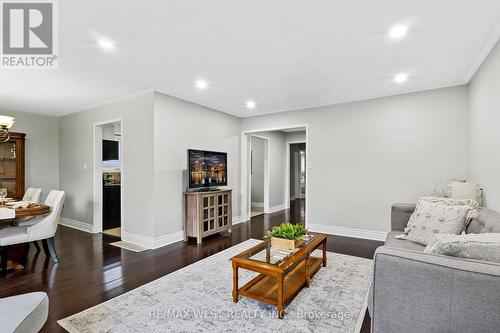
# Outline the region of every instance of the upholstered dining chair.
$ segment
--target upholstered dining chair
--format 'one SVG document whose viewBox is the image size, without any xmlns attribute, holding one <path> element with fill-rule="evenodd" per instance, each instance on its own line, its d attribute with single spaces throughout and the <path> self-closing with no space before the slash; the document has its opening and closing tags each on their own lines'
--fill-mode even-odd
<svg viewBox="0 0 500 333">
<path fill-rule="evenodd" d="M 29 187 L 25 192 L 24 197 L 23 195 L 22 201 L 30 201 L 38 203 L 40 202 L 40 198 L 42 191 L 42 189 Z M 34 224 L 38 221 L 33 218 L 35 217 L 23 217 L 18 219 L 17 220 L 17 225 L 22 226 L 30 226 Z M 33 242 L 36 248 L 38 252 L 40 249 L 37 242 Z"/>
<path fill-rule="evenodd" d="M 40 198 L 42 191 L 42 189 L 40 188 L 35 188 L 29 187 L 25 192 L 23 197 L 22 200 L 23 201 L 30 201 L 38 203 L 40 202 Z"/>
<path fill-rule="evenodd" d="M 59 262 L 54 243 L 54 237 L 59 222 L 60 216 L 64 201 L 65 191 L 51 190 L 45 200 L 45 204 L 51 207 L 51 212 L 44 216 L 35 217 L 36 223 L 28 226 L 19 226 L 7 227 L 0 230 L 0 251 L 2 259 L 1 266 L 3 273 L 6 272 L 7 264 L 7 249 L 9 245 L 22 244 L 41 240 L 43 245 L 44 251 L 46 255 L 51 257 L 54 262 Z"/>
</svg>

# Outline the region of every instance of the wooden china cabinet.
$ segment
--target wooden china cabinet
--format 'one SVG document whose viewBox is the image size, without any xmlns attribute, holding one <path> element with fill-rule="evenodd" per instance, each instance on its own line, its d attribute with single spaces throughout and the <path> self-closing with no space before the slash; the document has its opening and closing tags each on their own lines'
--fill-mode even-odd
<svg viewBox="0 0 500 333">
<path fill-rule="evenodd" d="M 25 138 L 26 134 L 11 132 L 9 141 L 5 142 L 0 142 L 0 188 L 7 188 L 8 196 L 19 200 L 23 196 L 25 187 Z"/>
</svg>

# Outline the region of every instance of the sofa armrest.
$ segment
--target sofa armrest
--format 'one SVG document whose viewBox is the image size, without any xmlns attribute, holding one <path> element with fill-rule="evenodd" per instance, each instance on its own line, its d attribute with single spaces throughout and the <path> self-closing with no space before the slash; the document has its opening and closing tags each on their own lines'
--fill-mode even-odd
<svg viewBox="0 0 500 333">
<path fill-rule="evenodd" d="M 407 224 L 411 215 L 414 211 L 416 207 L 416 204 L 411 204 L 397 203 L 392 205 L 391 210 L 391 231 L 403 231 Z"/>
<path fill-rule="evenodd" d="M 392 248 L 383 246 L 377 249 L 374 259 L 374 267 L 372 323 L 372 333 L 410 332 L 485 332 L 496 331 L 500 326 L 500 264 L 423 253 Z"/>
</svg>

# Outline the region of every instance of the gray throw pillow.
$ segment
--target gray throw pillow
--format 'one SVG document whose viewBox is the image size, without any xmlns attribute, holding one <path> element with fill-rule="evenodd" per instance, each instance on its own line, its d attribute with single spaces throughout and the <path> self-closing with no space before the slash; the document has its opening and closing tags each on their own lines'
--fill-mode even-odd
<svg viewBox="0 0 500 333">
<path fill-rule="evenodd" d="M 441 233 L 459 234 L 466 228 L 466 218 L 469 208 L 466 206 L 450 206 L 437 203 L 423 201 L 419 202 L 406 227 L 403 234 L 395 237 L 412 241 L 425 245 L 429 244 L 436 234 Z"/>
<path fill-rule="evenodd" d="M 461 235 L 441 234 L 435 235 L 433 242 L 426 247 L 424 251 L 425 253 L 429 253 L 445 255 L 462 258 L 473 259 L 500 263 L 500 233 L 484 233 L 482 234 L 465 234 Z"/>
<path fill-rule="evenodd" d="M 402 235 L 395 236 L 396 238 L 410 240 L 427 246 L 436 233 L 444 233 L 459 234 L 464 231 L 471 218 L 475 217 L 477 213 L 476 209 L 478 205 L 476 201 L 468 199 L 464 200 L 460 199 L 443 198 L 435 197 L 423 197 L 418 200 L 415 211 L 411 216 L 407 225 Z"/>
</svg>

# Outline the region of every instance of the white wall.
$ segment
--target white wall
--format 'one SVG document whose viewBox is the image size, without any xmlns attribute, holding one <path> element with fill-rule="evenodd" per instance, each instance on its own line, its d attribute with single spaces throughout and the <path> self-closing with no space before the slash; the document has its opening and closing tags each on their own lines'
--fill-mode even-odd
<svg viewBox="0 0 500 333">
<path fill-rule="evenodd" d="M 265 156 L 264 156 L 266 140 L 255 137 L 251 137 L 252 161 L 251 191 L 251 201 L 253 206 L 254 203 L 264 205 L 264 168 Z"/>
<path fill-rule="evenodd" d="M 62 216 L 88 223 L 92 222 L 92 123 L 109 119 L 124 118 L 125 155 L 133 165 L 131 170 L 126 169 L 124 183 L 129 182 L 129 197 L 125 204 L 133 232 L 155 238 L 182 232 L 183 192 L 186 188 L 187 173 L 186 148 L 196 148 L 228 152 L 228 171 L 229 187 L 233 189 L 233 216 L 240 216 L 240 135 L 242 131 L 309 125 L 307 154 L 312 168 L 308 170 L 309 183 L 308 224 L 385 231 L 390 229 L 390 205 L 395 202 L 414 202 L 420 196 L 429 194 L 438 181 L 454 177 L 467 177 L 468 90 L 466 86 L 456 87 L 345 104 L 241 119 L 198 105 L 157 93 L 144 94 L 103 106 L 62 117 L 60 126 L 61 148 L 61 188 L 68 190 L 68 201 Z M 284 205 L 285 195 L 286 141 L 297 141 L 299 133 L 261 132 L 257 134 L 271 138 L 271 168 L 270 207 Z M 88 163 L 89 170 L 83 170 L 83 163 Z"/>
<path fill-rule="evenodd" d="M 8 111 L 1 111 L 0 114 L 5 115 L 9 115 L 15 118 L 15 123 L 10 131 L 17 132 L 26 133 L 26 138 L 25 145 L 26 149 L 25 154 L 25 187 L 34 187 L 43 188 L 42 201 L 51 189 L 59 189 L 59 119 L 55 117 L 22 112 Z"/>
<path fill-rule="evenodd" d="M 183 193 L 187 188 L 187 152 L 188 148 L 227 152 L 228 156 L 228 187 L 233 189 L 233 217 L 238 217 L 240 204 L 239 189 L 240 157 L 240 122 L 239 118 L 192 103 L 175 98 L 159 93 L 154 93 L 154 172 L 155 194 L 153 198 L 155 210 L 155 233 L 156 237 L 182 232 L 183 223 Z"/>
<path fill-rule="evenodd" d="M 123 142 L 122 153 L 123 168 L 122 173 L 122 238 L 127 239 L 126 233 L 146 237 L 153 237 L 154 222 L 153 213 L 153 151 L 154 147 L 153 124 L 153 92 L 148 92 L 121 99 L 114 102 L 64 116 L 60 118 L 60 187 L 67 192 L 62 217 L 79 222 L 93 224 L 93 124 L 122 118 L 122 138 Z"/>
<path fill-rule="evenodd" d="M 242 119 L 242 131 L 251 131 L 257 129 L 290 127 L 309 124 L 307 151 L 311 169 L 308 169 L 308 224 L 354 228 L 386 232 L 390 230 L 390 205 L 395 202 L 414 202 L 421 196 L 429 194 L 439 181 L 453 177 L 466 177 L 467 143 L 468 91 L 466 86 L 449 88 L 343 104 Z"/>
<path fill-rule="evenodd" d="M 500 166 L 498 147 L 500 142 L 496 129 L 499 98 L 495 88 L 500 86 L 500 53 L 498 45 L 470 84 L 470 140 L 468 140 L 469 102 L 468 87 L 463 86 L 311 109 L 241 119 L 198 105 L 157 93 L 145 93 L 58 118 L 13 112 L 6 112 L 17 118 L 13 131 L 27 132 L 27 185 L 39 186 L 45 189 L 58 188 L 68 191 L 63 217 L 86 223 L 92 223 L 93 177 L 93 123 L 123 118 L 124 158 L 124 224 L 127 232 L 148 237 L 161 237 L 182 231 L 182 193 L 186 187 L 186 149 L 192 148 L 228 151 L 228 171 L 229 187 L 233 189 L 233 216 L 240 216 L 240 131 L 253 131 L 258 129 L 309 125 L 309 144 L 307 148 L 312 168 L 308 170 L 309 184 L 308 223 L 321 225 L 381 231 L 390 230 L 390 205 L 395 202 L 414 202 L 418 197 L 430 193 L 436 183 L 444 179 L 469 176 L 467 158 L 470 149 L 469 175 L 484 185 L 486 201 L 490 207 L 500 209 L 500 188 L 497 170 Z M 258 134 L 271 138 L 271 172 L 270 207 L 284 204 L 284 190 L 287 141 L 296 141 L 293 133 L 270 132 Z"/>
<path fill-rule="evenodd" d="M 483 64 L 470 83 L 470 114 L 469 169 L 470 179 L 479 182 L 483 187 L 483 205 L 496 210 L 500 212 L 500 42 L 495 47 Z"/>
<path fill-rule="evenodd" d="M 287 132 L 285 138 L 286 142 L 306 142 L 306 131 L 299 131 L 295 132 Z"/>
</svg>

